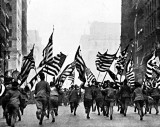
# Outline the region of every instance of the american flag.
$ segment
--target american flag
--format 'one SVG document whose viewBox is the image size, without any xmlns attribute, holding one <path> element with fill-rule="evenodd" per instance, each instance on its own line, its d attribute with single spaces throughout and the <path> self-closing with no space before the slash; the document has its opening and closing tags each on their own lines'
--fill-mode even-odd
<svg viewBox="0 0 160 127">
<path fill-rule="evenodd" d="M 51 62 L 53 58 L 53 42 L 52 37 L 53 39 L 53 33 L 52 33 L 49 39 L 49 41 L 47 45 L 43 50 L 43 57 L 44 57 L 42 61 L 40 62 L 39 67 L 43 67 L 41 66 L 45 65 L 46 62 Z"/>
<path fill-rule="evenodd" d="M 72 75 L 70 75 L 67 77 L 69 81 L 70 79 L 72 85 L 73 83 L 74 85 L 75 73 L 75 69 L 74 69 L 71 74 Z"/>
<path fill-rule="evenodd" d="M 93 81 L 91 80 L 96 80 L 95 76 L 94 75 L 89 68 L 86 67 L 85 71 L 86 69 L 86 74 L 88 83 L 91 83 Z"/>
<path fill-rule="evenodd" d="M 135 78 L 135 73 L 133 69 L 133 61 L 132 56 L 128 61 L 126 65 L 126 77 L 128 81 L 128 83 L 131 85 L 129 86 L 134 86 Z"/>
<path fill-rule="evenodd" d="M 117 74 L 122 75 L 123 73 L 126 62 L 127 56 L 127 51 L 129 47 L 129 44 L 128 44 L 125 49 L 121 52 L 119 57 L 118 58 L 116 63 L 115 66 L 117 70 Z"/>
<path fill-rule="evenodd" d="M 116 58 L 116 54 L 118 53 L 112 54 L 107 54 L 107 52 L 106 52 L 103 54 L 102 55 L 99 51 L 96 57 L 96 62 L 95 60 L 96 64 L 97 70 L 101 72 L 104 72 L 108 70 L 112 64 L 114 59 Z"/>
<path fill-rule="evenodd" d="M 147 80 L 148 78 L 148 80 L 152 78 L 153 69 L 154 65 L 153 63 L 155 62 L 155 50 L 151 58 L 147 61 L 146 74 L 145 75 Z"/>
<path fill-rule="evenodd" d="M 32 89 L 34 85 L 38 80 L 39 73 L 42 72 L 43 68 L 29 81 L 30 87 L 30 89 Z"/>
<path fill-rule="evenodd" d="M 147 87 L 149 89 L 153 87 L 152 84 L 151 80 L 146 79 L 144 82 L 145 87 Z"/>
<path fill-rule="evenodd" d="M 59 76 L 58 75 L 57 82 L 58 80 L 61 81 L 62 85 L 63 84 L 67 77 L 68 76 L 70 76 L 74 70 L 75 68 L 75 61 L 67 65 Z"/>
<path fill-rule="evenodd" d="M 79 79 L 83 82 L 85 82 L 86 81 L 85 76 L 85 70 L 86 66 L 81 54 L 80 46 L 79 46 L 75 55 L 76 68 L 79 73 Z"/>
<path fill-rule="evenodd" d="M 114 82 L 119 79 L 117 77 L 109 68 L 107 71 L 110 76 L 113 80 Z"/>
<path fill-rule="evenodd" d="M 59 73 L 62 66 L 66 58 L 66 55 L 61 52 L 60 53 L 53 57 L 51 61 L 50 59 L 49 63 L 48 60 L 42 70 L 42 72 L 44 72 L 52 76 L 55 76 L 59 74 L 57 73 Z"/>
<path fill-rule="evenodd" d="M 34 48 L 34 44 L 33 47 L 28 55 L 29 56 L 24 56 L 23 61 L 22 68 L 21 66 L 21 71 L 18 76 L 18 79 L 22 80 L 21 81 L 21 85 L 25 82 L 28 76 L 31 69 L 35 69 L 35 61 L 33 57 Z"/>
<path fill-rule="evenodd" d="M 157 80 L 155 88 L 156 88 L 160 86 L 160 75 Z"/>
</svg>

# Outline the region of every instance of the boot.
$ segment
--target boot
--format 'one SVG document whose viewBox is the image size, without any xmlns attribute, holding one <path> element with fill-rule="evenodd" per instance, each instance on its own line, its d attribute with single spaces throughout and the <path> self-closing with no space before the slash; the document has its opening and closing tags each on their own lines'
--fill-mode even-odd
<svg viewBox="0 0 160 127">
<path fill-rule="evenodd" d="M 113 119 L 111 114 L 110 116 L 110 120 L 112 120 Z"/>
<path fill-rule="evenodd" d="M 40 120 L 39 125 L 42 125 L 43 119 L 45 114 L 46 113 L 42 112 Z"/>
<path fill-rule="evenodd" d="M 142 121 L 143 120 L 143 116 L 140 116 L 140 120 Z"/>
<path fill-rule="evenodd" d="M 40 119 L 40 112 L 36 111 L 36 116 L 39 121 Z"/>
<path fill-rule="evenodd" d="M 156 115 L 159 113 L 158 108 L 156 110 Z"/>
<path fill-rule="evenodd" d="M 87 114 L 87 119 L 90 119 L 89 114 Z"/>
<path fill-rule="evenodd" d="M 55 118 L 52 118 L 52 122 L 55 122 Z"/>
</svg>

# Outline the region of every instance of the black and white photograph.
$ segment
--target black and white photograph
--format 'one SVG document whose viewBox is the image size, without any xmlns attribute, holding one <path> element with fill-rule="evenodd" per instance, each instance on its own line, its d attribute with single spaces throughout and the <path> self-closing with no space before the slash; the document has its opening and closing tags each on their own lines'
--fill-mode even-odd
<svg viewBox="0 0 160 127">
<path fill-rule="evenodd" d="M 160 127 L 160 66 L 160 0 L 0 0 L 0 127 Z"/>
</svg>

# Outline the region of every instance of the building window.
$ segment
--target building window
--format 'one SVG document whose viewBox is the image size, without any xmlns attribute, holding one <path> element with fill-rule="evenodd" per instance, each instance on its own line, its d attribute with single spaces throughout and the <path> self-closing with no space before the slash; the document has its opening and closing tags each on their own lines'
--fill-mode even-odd
<svg viewBox="0 0 160 127">
<path fill-rule="evenodd" d="M 160 1 L 158 0 L 157 1 L 158 8 L 160 5 Z"/>
<path fill-rule="evenodd" d="M 9 41 L 9 47 L 12 47 L 12 41 Z"/>
<path fill-rule="evenodd" d="M 12 29 L 9 29 L 9 36 L 12 36 Z"/>
<path fill-rule="evenodd" d="M 9 16 L 9 20 L 12 25 L 12 16 Z"/>
</svg>

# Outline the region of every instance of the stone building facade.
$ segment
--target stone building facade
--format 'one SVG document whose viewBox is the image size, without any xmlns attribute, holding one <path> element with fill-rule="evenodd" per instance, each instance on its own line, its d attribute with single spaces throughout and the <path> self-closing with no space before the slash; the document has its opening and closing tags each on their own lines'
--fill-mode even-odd
<svg viewBox="0 0 160 127">
<path fill-rule="evenodd" d="M 9 2 L 4 0 L 0 0 L 0 75 L 3 75 L 5 70 L 9 69 L 8 68 L 8 64 L 9 54 L 8 56 L 9 52 L 8 50 L 9 44 L 9 26 L 10 22 L 9 18 L 9 14 L 12 9 L 11 10 L 11 6 Z"/>
<path fill-rule="evenodd" d="M 8 62 L 8 70 L 12 70 L 11 71 L 18 69 L 16 70 L 20 71 L 22 63 L 22 60 L 23 56 L 27 54 L 27 0 L 8 0 L 11 6 L 11 10 L 12 9 L 9 14 L 10 25 L 9 26 L 9 44 L 10 58 Z"/>
<path fill-rule="evenodd" d="M 130 48 L 132 51 L 133 56 L 134 60 L 134 69 L 136 76 L 136 81 L 142 82 L 145 77 L 146 67 L 147 60 L 149 59 L 152 54 L 151 53 L 156 49 L 157 53 L 159 54 L 159 50 L 160 46 L 159 47 L 160 41 L 160 1 L 158 0 L 132 0 L 130 1 L 126 0 L 122 0 L 122 9 L 121 36 L 121 43 L 122 47 L 124 47 L 129 43 L 131 44 Z M 128 40 L 133 39 L 131 42 Z"/>
</svg>

